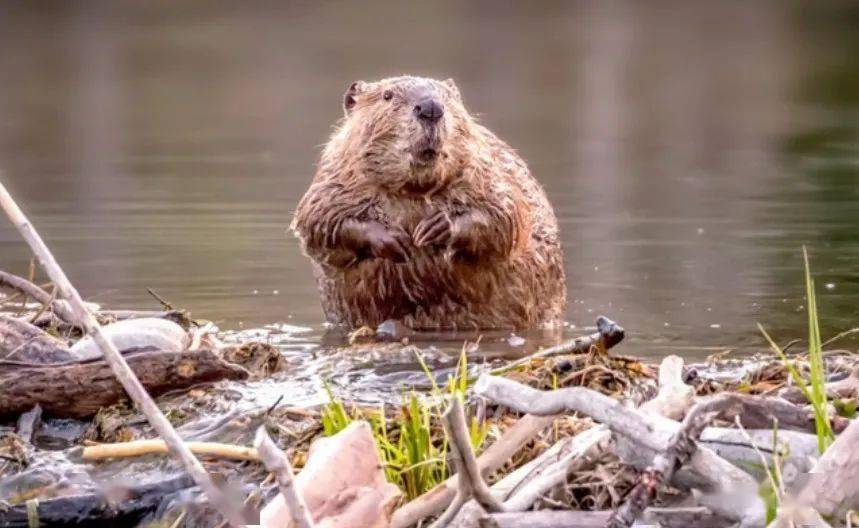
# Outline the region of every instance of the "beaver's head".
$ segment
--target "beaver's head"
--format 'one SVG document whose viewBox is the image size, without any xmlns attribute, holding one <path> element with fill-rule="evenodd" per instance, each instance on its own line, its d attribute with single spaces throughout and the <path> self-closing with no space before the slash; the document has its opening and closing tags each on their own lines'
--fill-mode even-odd
<svg viewBox="0 0 859 528">
<path fill-rule="evenodd" d="M 352 167 L 376 184 L 388 191 L 423 194 L 442 188 L 460 173 L 471 130 L 471 119 L 463 106 L 459 92 L 452 80 L 440 81 L 423 78 L 404 76 L 369 83 L 360 81 L 353 83 L 344 95 L 345 118 L 340 129 L 336 132 L 326 153 L 349 160 Z"/>
</svg>

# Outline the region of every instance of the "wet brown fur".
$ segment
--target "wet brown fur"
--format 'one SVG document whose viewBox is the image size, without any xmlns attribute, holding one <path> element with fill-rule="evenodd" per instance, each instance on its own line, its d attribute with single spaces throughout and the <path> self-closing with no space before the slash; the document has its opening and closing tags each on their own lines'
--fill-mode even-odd
<svg viewBox="0 0 859 528">
<path fill-rule="evenodd" d="M 313 263 L 324 310 L 330 322 L 351 327 L 372 326 L 393 318 L 414 329 L 518 328 L 557 324 L 563 315 L 565 300 L 564 272 L 556 218 L 544 192 L 518 154 L 468 114 L 453 82 L 400 76 L 373 83 L 355 83 L 345 95 L 346 117 L 341 121 L 322 154 L 314 180 L 298 206 L 292 227 Z M 445 114 L 435 127 L 424 126 L 412 113 L 415 97 L 430 94 L 443 104 Z M 427 146 L 437 148 L 437 160 L 421 164 L 420 153 Z M 431 231 L 432 243 L 415 244 Z"/>
</svg>

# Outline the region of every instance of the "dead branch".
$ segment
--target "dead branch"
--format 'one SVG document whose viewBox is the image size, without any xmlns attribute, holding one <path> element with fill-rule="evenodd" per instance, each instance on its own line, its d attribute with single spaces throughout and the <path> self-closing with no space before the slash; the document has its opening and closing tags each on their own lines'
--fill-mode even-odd
<svg viewBox="0 0 859 528">
<path fill-rule="evenodd" d="M 169 454 L 166 443 L 160 439 L 147 439 L 126 442 L 101 444 L 84 447 L 81 458 L 86 461 L 143 456 L 151 454 Z M 208 455 L 230 459 L 252 461 L 262 461 L 256 449 L 248 447 L 212 442 L 188 441 L 184 442 L 193 453 L 201 455 Z"/>
<path fill-rule="evenodd" d="M 723 411 L 737 404 L 735 394 L 721 394 L 694 406 L 683 421 L 681 427 L 672 437 L 665 451 L 656 455 L 651 466 L 643 472 L 640 482 L 630 491 L 621 507 L 616 510 L 607 524 L 607 528 L 628 528 L 644 511 L 655 497 L 657 492 L 667 483 L 671 481 L 675 470 L 690 460 L 697 448 L 696 441 L 707 424 Z"/>
<path fill-rule="evenodd" d="M 63 321 L 76 327 L 76 320 L 72 312 L 67 303 L 55 299 L 41 288 L 28 280 L 4 271 L 0 271 L 0 288 L 4 287 L 18 291 L 32 298 L 46 307 L 50 307 L 55 314 Z"/>
<path fill-rule="evenodd" d="M 541 431 L 550 426 L 554 420 L 554 416 L 543 416 L 525 415 L 500 438 L 486 449 L 477 459 L 482 474 L 487 475 L 501 467 L 508 460 L 526 443 Z M 444 510 L 454 499 L 458 487 L 457 482 L 458 476 L 454 476 L 421 496 L 409 502 L 394 512 L 391 522 L 391 528 L 407 528 L 417 523 L 424 518 L 436 515 Z"/>
<path fill-rule="evenodd" d="M 508 371 L 522 365 L 529 364 L 532 360 L 560 355 L 567 355 L 587 352 L 594 346 L 604 352 L 612 348 L 623 340 L 626 331 L 620 325 L 604 316 L 599 316 L 596 322 L 597 332 L 586 336 L 579 337 L 556 346 L 547 348 L 507 364 L 491 371 L 491 374 L 497 375 Z"/>
<path fill-rule="evenodd" d="M 523 511 L 529 508 L 548 491 L 565 481 L 568 474 L 586 460 L 586 455 L 594 455 L 593 451 L 604 451 L 611 434 L 606 426 L 596 426 L 574 437 L 569 452 L 539 473 L 532 473 L 533 478 L 529 481 L 504 503 L 497 496 L 497 492 L 488 487 L 479 471 L 470 442 L 465 414 L 461 401 L 456 397 L 452 397 L 444 417 L 444 424 L 450 440 L 458 477 L 458 490 L 453 502 L 439 519 L 433 524 L 433 528 L 442 528 L 455 518 L 469 497 L 473 496 L 479 505 L 487 512 L 506 512 Z"/>
<path fill-rule="evenodd" d="M 487 510 L 493 512 L 506 511 L 504 504 L 493 496 L 480 471 L 471 445 L 469 433 L 462 402 L 457 396 L 449 398 L 448 408 L 444 414 L 444 426 L 450 440 L 451 450 L 458 467 L 458 472 L 465 476 L 459 480 L 460 487 L 456 494 L 467 497 L 473 494 L 476 500 Z"/>
<path fill-rule="evenodd" d="M 665 429 L 673 429 L 671 425 L 676 423 L 661 416 L 645 413 L 626 407 L 620 402 L 593 390 L 582 387 L 572 387 L 548 392 L 538 390 L 505 378 L 485 374 L 480 376 L 474 387 L 475 392 L 495 402 L 522 412 L 526 412 L 537 415 L 550 415 L 579 412 L 607 425 L 613 431 L 635 439 L 639 443 L 651 449 L 663 450 L 672 432 Z"/>
<path fill-rule="evenodd" d="M 554 488 L 565 483 L 568 476 L 587 465 L 592 464 L 594 460 L 607 451 L 611 436 L 609 429 L 604 426 L 596 426 L 579 434 L 574 437 L 569 452 L 537 474 L 525 484 L 505 502 L 505 511 L 524 511 L 532 507 L 534 503 Z"/>
<path fill-rule="evenodd" d="M 279 486 L 280 492 L 286 503 L 293 522 L 297 528 L 313 528 L 314 524 L 304 500 L 296 488 L 292 466 L 283 451 L 279 449 L 266 432 L 265 426 L 260 426 L 257 432 L 254 444 L 267 470 L 274 474 Z"/>
<path fill-rule="evenodd" d="M 83 327 L 99 346 L 107 362 L 127 393 L 136 403 L 153 427 L 170 447 L 170 451 L 181 461 L 187 471 L 208 497 L 212 505 L 218 508 L 233 526 L 245 525 L 242 513 L 214 484 L 201 464 L 184 444 L 178 434 L 150 396 L 132 370 L 112 343 L 103 333 L 101 327 L 63 271 L 46 245 L 6 189 L 0 182 L 0 204 L 22 236 L 27 242 L 64 299 L 68 300 L 73 320 Z"/>
<path fill-rule="evenodd" d="M 623 407 L 621 403 L 590 389 L 575 387 L 545 392 L 496 376 L 482 375 L 475 385 L 476 393 L 519 411 L 537 414 L 567 412 L 581 412 L 608 426 L 613 432 L 618 433 L 616 452 L 626 462 L 642 469 L 649 467 L 655 455 L 666 449 L 672 436 L 681 427 L 679 423 L 660 416 Z M 696 450 L 688 465 L 676 474 L 672 483 L 684 489 L 697 488 L 707 492 L 701 499 L 702 503 L 720 515 L 737 520 L 760 517 L 764 512 L 763 504 L 756 493 L 757 483 L 752 477 L 704 447 Z M 748 396 L 737 396 L 731 402 L 740 406 Z"/>
</svg>

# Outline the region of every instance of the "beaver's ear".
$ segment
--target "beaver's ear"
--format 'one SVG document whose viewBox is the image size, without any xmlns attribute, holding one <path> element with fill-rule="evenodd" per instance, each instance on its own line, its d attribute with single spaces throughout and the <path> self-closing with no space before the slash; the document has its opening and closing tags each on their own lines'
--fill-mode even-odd
<svg viewBox="0 0 859 528">
<path fill-rule="evenodd" d="M 350 85 L 344 95 L 343 104 L 346 115 L 348 115 L 356 103 L 357 96 L 364 90 L 366 83 L 362 81 L 356 81 Z"/>
<path fill-rule="evenodd" d="M 461 99 L 461 95 L 457 86 L 452 78 L 448 78 L 442 82 L 452 91 L 456 98 Z"/>
</svg>

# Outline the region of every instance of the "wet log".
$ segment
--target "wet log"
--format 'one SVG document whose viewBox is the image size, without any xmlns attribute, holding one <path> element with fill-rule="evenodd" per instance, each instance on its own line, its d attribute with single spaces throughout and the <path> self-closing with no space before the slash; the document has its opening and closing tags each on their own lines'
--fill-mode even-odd
<svg viewBox="0 0 859 528">
<path fill-rule="evenodd" d="M 0 359 L 22 361 L 38 363 L 49 363 L 72 360 L 73 355 L 64 343 L 48 334 L 39 328 L 19 319 L 0 315 Z"/>
<path fill-rule="evenodd" d="M 144 515 L 154 510 L 162 503 L 165 495 L 191 487 L 195 484 L 189 475 L 185 474 L 121 490 L 97 491 L 43 500 L 33 501 L 39 526 L 64 527 L 80 526 L 95 527 L 134 526 L 141 520 Z M 29 520 L 28 503 L 10 505 L 7 509 L 0 508 L 0 526 L 8 528 L 27 528 L 32 525 Z"/>
<path fill-rule="evenodd" d="M 94 415 L 101 407 L 114 404 L 127 395 L 105 359 L 51 364 L 43 364 L 9 361 L 0 361 L 0 416 L 27 411 L 39 403 L 44 411 L 55 416 L 85 418 Z M 138 352 L 123 356 L 146 390 L 153 395 L 202 383 L 225 379 L 246 379 L 249 373 L 241 367 L 225 361 L 209 348 L 195 351 L 176 352 L 172 351 Z"/>
</svg>

